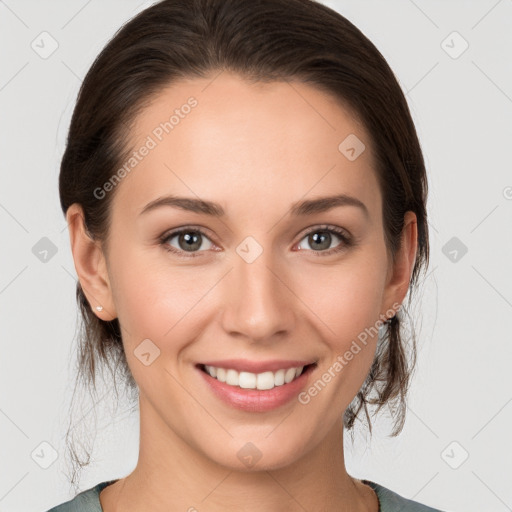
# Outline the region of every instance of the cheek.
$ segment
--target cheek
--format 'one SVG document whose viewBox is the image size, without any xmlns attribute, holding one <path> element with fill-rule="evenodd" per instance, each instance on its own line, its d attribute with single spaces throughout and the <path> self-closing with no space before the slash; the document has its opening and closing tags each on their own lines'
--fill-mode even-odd
<svg viewBox="0 0 512 512">
<path fill-rule="evenodd" d="M 141 264 L 141 260 L 132 257 L 126 259 L 116 267 L 115 280 L 115 299 L 117 312 L 122 332 L 123 343 L 129 368 L 140 389 L 147 397 L 158 396 L 164 388 L 169 395 L 179 399 L 179 391 L 172 376 L 176 374 L 181 352 L 198 334 L 194 329 L 193 320 L 200 308 L 195 307 L 207 290 L 207 285 L 202 284 L 199 276 L 167 270 L 153 266 Z"/>
<path fill-rule="evenodd" d="M 324 325 L 322 331 L 331 339 L 333 344 L 338 344 L 340 351 L 348 343 L 366 329 L 374 325 L 377 321 L 381 312 L 385 278 L 385 266 L 378 252 L 374 254 L 351 259 L 336 267 L 332 266 L 319 269 L 314 272 L 304 273 L 298 286 L 300 296 Z"/>
<path fill-rule="evenodd" d="M 185 266 L 181 268 L 167 264 L 163 256 L 160 264 L 149 263 L 144 253 L 135 253 L 128 257 L 119 260 L 119 264 L 115 265 L 114 286 L 114 298 L 120 323 L 123 329 L 123 339 L 131 348 L 147 338 L 155 342 L 162 351 L 172 340 L 172 347 L 176 352 L 180 348 L 177 344 L 180 340 L 193 339 L 194 334 L 190 319 L 197 316 L 203 305 L 209 301 L 204 298 L 219 278 L 210 271 L 197 269 L 193 271 Z"/>
</svg>

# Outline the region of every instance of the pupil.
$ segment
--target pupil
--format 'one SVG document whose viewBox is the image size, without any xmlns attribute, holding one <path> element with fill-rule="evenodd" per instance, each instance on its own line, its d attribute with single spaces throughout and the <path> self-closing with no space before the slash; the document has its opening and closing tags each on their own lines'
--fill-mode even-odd
<svg viewBox="0 0 512 512">
<path fill-rule="evenodd" d="M 331 236 L 329 232 L 324 231 L 320 231 L 310 235 L 310 242 L 311 246 L 317 249 L 325 249 L 329 248 L 331 240 Z M 319 236 L 318 233 L 323 233 Z"/>
<path fill-rule="evenodd" d="M 186 233 L 182 233 L 179 240 L 181 246 L 181 242 L 185 242 L 184 246 L 184 250 L 188 251 L 192 251 L 199 248 L 201 244 L 200 240 L 200 236 L 197 234 L 189 234 L 195 232 L 188 232 Z"/>
</svg>

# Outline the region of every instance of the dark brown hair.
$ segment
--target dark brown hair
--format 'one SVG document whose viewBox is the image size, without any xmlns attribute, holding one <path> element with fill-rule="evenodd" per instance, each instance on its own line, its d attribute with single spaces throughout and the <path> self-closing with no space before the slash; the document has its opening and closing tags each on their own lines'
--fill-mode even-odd
<svg viewBox="0 0 512 512">
<path fill-rule="evenodd" d="M 63 213 L 75 202 L 83 207 L 86 228 L 91 238 L 107 243 L 111 204 L 116 188 L 100 200 L 92 192 L 110 179 L 128 154 L 130 127 L 139 112 L 153 96 L 179 78 L 208 77 L 228 69 L 248 81 L 301 81 L 329 93 L 351 109 L 369 133 L 383 200 L 383 218 L 386 243 L 391 256 L 399 248 L 405 213 L 410 210 L 417 215 L 418 249 L 409 289 L 409 302 L 421 268 L 428 265 L 429 244 L 426 213 L 427 181 L 422 151 L 405 97 L 392 71 L 382 55 L 363 33 L 340 14 L 313 0 L 163 0 L 139 14 L 120 29 L 97 57 L 83 81 L 73 114 L 60 170 L 59 191 Z M 367 404 L 397 408 L 393 436 L 402 431 L 406 409 L 405 399 L 416 358 L 414 328 L 406 340 L 402 333 L 403 307 L 386 325 L 385 334 L 379 341 L 375 357 L 365 382 L 344 414 L 344 426 L 350 430 L 363 407 L 370 428 Z M 78 282 L 76 294 L 82 318 L 79 337 L 77 386 L 81 379 L 96 389 L 95 375 L 101 366 L 120 368 L 127 388 L 137 394 L 137 387 L 126 362 L 118 320 L 102 321 L 93 312 Z M 72 456 L 81 467 L 89 461 L 81 461 L 72 447 Z"/>
</svg>

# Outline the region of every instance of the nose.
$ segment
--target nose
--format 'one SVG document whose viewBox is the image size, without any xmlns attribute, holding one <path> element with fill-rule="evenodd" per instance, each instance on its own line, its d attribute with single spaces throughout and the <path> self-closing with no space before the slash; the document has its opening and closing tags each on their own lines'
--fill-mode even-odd
<svg viewBox="0 0 512 512">
<path fill-rule="evenodd" d="M 252 263 L 247 262 L 242 258 L 235 258 L 235 264 L 224 284 L 224 289 L 222 322 L 225 332 L 232 336 L 246 339 L 250 342 L 275 342 L 278 335 L 284 337 L 292 332 L 296 318 L 296 299 L 289 283 L 289 277 L 282 267 L 277 267 L 271 260 L 270 251 L 265 251 Z"/>
</svg>

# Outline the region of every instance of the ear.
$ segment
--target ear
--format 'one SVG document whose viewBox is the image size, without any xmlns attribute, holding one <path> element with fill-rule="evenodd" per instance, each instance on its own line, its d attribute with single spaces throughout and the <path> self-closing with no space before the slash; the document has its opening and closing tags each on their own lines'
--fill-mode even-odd
<svg viewBox="0 0 512 512">
<path fill-rule="evenodd" d="M 75 267 L 81 286 L 93 312 L 102 320 L 108 321 L 115 319 L 117 315 L 114 304 L 104 254 L 100 243 L 91 239 L 85 229 L 84 217 L 82 208 L 77 202 L 68 208 L 66 215 L 70 237 L 71 246 Z M 97 311 L 96 306 L 102 306 L 103 310 Z"/>
<path fill-rule="evenodd" d="M 387 308 L 388 314 L 383 313 L 382 319 L 386 315 L 389 319 L 389 311 L 398 309 L 395 305 L 401 305 L 407 293 L 416 258 L 417 248 L 417 218 L 415 213 L 411 211 L 407 211 L 404 217 L 404 225 L 401 236 L 401 244 L 395 255 L 395 261 L 390 261 L 384 294 L 383 306 Z"/>
</svg>

